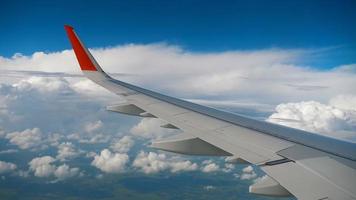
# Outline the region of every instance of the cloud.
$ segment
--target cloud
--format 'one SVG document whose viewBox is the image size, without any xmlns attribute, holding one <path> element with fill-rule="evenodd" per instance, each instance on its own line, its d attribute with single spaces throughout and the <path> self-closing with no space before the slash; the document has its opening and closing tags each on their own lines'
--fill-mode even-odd
<svg viewBox="0 0 356 200">
<path fill-rule="evenodd" d="M 310 101 L 294 103 L 287 103 L 281 104 L 276 107 L 276 112 L 271 115 L 267 120 L 267 121 L 275 123 L 321 134 L 325 134 L 329 136 L 352 140 L 356 141 L 356 110 L 354 107 L 355 96 L 338 96 L 330 100 L 330 104 L 324 104 L 314 101 Z"/>
<path fill-rule="evenodd" d="M 153 152 L 147 152 L 141 151 L 134 160 L 132 165 L 137 168 L 143 172 L 147 174 L 151 174 L 156 173 L 167 170 L 171 171 L 173 173 L 185 171 L 193 171 L 198 169 L 198 165 L 189 161 L 187 161 L 181 160 L 176 157 L 167 157 L 166 154 L 162 154 Z"/>
<path fill-rule="evenodd" d="M 242 169 L 242 174 L 240 175 L 240 179 L 243 180 L 251 180 L 256 178 L 257 176 L 257 175 L 252 166 L 248 166 Z"/>
<path fill-rule="evenodd" d="M 50 156 L 41 156 L 43 157 L 38 157 L 33 159 L 29 162 L 30 170 L 31 171 L 33 172 L 36 177 L 54 177 L 58 179 L 56 180 L 62 180 L 76 176 L 79 174 L 79 168 L 70 168 L 67 164 L 63 164 L 57 167 L 57 166 L 53 164 L 56 160 L 56 159 Z"/>
<path fill-rule="evenodd" d="M 339 94 L 356 94 L 356 91 L 348 86 L 356 84 L 356 74 L 353 69 L 355 64 L 337 67 L 331 70 L 316 70 L 309 66 L 299 65 L 312 55 L 320 56 L 323 51 L 313 50 L 271 49 L 248 51 L 231 51 L 212 53 L 200 53 L 187 51 L 178 46 L 173 46 L 165 44 L 136 45 L 130 45 L 92 49 L 91 51 L 106 71 L 113 73 L 135 74 L 135 76 L 126 76 L 121 79 L 181 96 L 190 98 L 206 96 L 223 97 L 227 99 L 238 99 L 242 101 L 260 104 L 276 104 L 282 102 L 301 101 L 307 99 L 323 102 Z M 37 52 L 29 56 L 18 54 L 10 58 L 0 57 L 0 66 L 5 70 L 32 70 L 39 71 L 80 73 L 73 52 L 68 50 L 58 52 L 49 53 Z M 91 88 L 86 86 L 93 83 L 87 82 L 78 83 L 79 88 Z"/>
<path fill-rule="evenodd" d="M 356 111 L 356 95 L 339 95 L 337 96 L 332 98 L 329 102 L 330 105 L 344 110 L 351 110 Z"/>
<path fill-rule="evenodd" d="M 29 162 L 30 170 L 33 171 L 35 176 L 40 177 L 47 177 L 51 176 L 55 172 L 56 168 L 55 166 L 50 163 L 52 163 L 56 160 L 53 157 L 49 156 L 44 156 L 42 157 L 38 157 L 33 159 Z"/>
<path fill-rule="evenodd" d="M 115 141 L 110 145 L 110 149 L 114 151 L 114 152 L 123 153 L 127 153 L 131 148 L 134 144 L 134 140 L 129 136 L 125 136 L 119 139 L 120 140 Z"/>
<path fill-rule="evenodd" d="M 18 146 L 21 149 L 27 149 L 40 146 L 41 145 L 43 140 L 42 133 L 39 128 L 35 128 L 31 129 L 27 129 L 21 132 L 14 132 L 6 134 L 5 138 L 8 139 L 9 139 L 10 143 L 11 143 Z"/>
<path fill-rule="evenodd" d="M 78 141 L 79 143 L 90 144 L 106 143 L 111 139 L 111 135 L 98 132 L 99 133 L 92 133 L 88 134 L 77 132 L 76 133 L 70 134 L 67 137 L 67 139 L 72 140 Z"/>
<path fill-rule="evenodd" d="M 84 132 L 80 131 L 75 133 L 73 133 L 67 136 L 67 139 L 78 141 L 80 143 L 93 144 L 102 143 L 106 143 L 111 139 L 111 135 L 109 134 L 103 133 L 104 129 L 104 124 L 101 120 L 97 120 L 97 121 L 90 122 L 86 122 L 84 125 Z"/>
<path fill-rule="evenodd" d="M 228 173 L 233 172 L 231 171 L 235 169 L 235 165 L 230 163 L 226 163 L 224 166 L 224 168 L 222 170 L 223 172 Z"/>
<path fill-rule="evenodd" d="M 127 154 L 116 153 L 112 153 L 109 149 L 105 149 L 101 151 L 100 155 L 96 155 L 93 160 L 91 164 L 99 169 L 104 172 L 111 173 L 122 173 L 124 170 L 126 165 L 129 160 L 129 158 Z"/>
<path fill-rule="evenodd" d="M 210 185 L 206 185 L 208 186 L 204 186 L 204 190 L 211 191 L 211 190 L 215 190 L 216 188 L 217 187 Z"/>
<path fill-rule="evenodd" d="M 58 166 L 56 170 L 54 172 L 54 176 L 58 178 L 60 180 L 62 180 L 76 176 L 79 174 L 79 168 L 70 168 L 68 165 L 64 164 L 59 166 Z"/>
<path fill-rule="evenodd" d="M 148 139 L 157 139 L 165 137 L 177 132 L 176 130 L 161 128 L 160 126 L 164 124 L 164 121 L 159 119 L 151 118 L 143 118 L 138 124 L 131 128 L 130 132 L 134 135 L 137 136 Z"/>
<path fill-rule="evenodd" d="M 211 160 L 206 160 L 201 163 L 205 165 L 201 168 L 202 172 L 207 173 L 216 172 L 220 170 L 220 169 L 219 165 L 218 165 Z"/>
<path fill-rule="evenodd" d="M 85 131 L 89 133 L 92 133 L 99 130 L 103 127 L 103 122 L 101 120 L 97 120 L 99 121 L 91 122 L 87 123 L 84 128 L 85 128 Z"/>
<path fill-rule="evenodd" d="M 97 99 L 95 96 L 89 97 L 73 89 L 73 85 L 78 82 L 77 78 L 70 81 L 60 77 L 21 77 L 20 80 L 15 80 L 15 83 L 0 83 L 0 126 L 5 130 L 17 131 L 35 127 L 39 127 L 44 134 L 51 132 L 69 133 L 78 132 L 84 132 L 84 130 L 79 128 L 78 124 L 82 124 L 90 122 L 98 122 L 99 116 L 107 113 L 104 109 L 100 110 L 105 102 L 102 101 L 101 97 Z M 89 125 L 86 127 L 88 131 L 94 131 L 95 126 L 91 127 Z M 112 99 L 106 95 L 106 102 Z M 101 124 L 93 124 L 97 126 Z M 94 130 L 89 130 L 91 128 Z"/>
<path fill-rule="evenodd" d="M 65 143 L 61 143 L 58 147 L 58 152 L 56 158 L 62 161 L 66 161 L 66 160 L 78 157 L 81 153 L 80 151 L 76 150 L 75 146 L 70 142 L 63 142 Z"/>
<path fill-rule="evenodd" d="M 13 87 L 22 92 L 34 90 L 38 91 L 42 93 L 52 93 L 65 94 L 73 92 L 73 90 L 69 87 L 69 83 L 63 78 L 59 77 L 52 78 L 42 77 L 29 77 L 31 78 L 21 80 L 17 83 L 13 84 Z"/>
<path fill-rule="evenodd" d="M 16 164 L 10 163 L 11 162 L 0 161 L 0 174 L 11 172 L 15 170 L 16 170 L 17 167 Z"/>
<path fill-rule="evenodd" d="M 0 154 L 9 154 L 18 152 L 18 150 L 16 149 L 9 149 L 5 150 L 2 150 L 1 149 Z"/>
</svg>

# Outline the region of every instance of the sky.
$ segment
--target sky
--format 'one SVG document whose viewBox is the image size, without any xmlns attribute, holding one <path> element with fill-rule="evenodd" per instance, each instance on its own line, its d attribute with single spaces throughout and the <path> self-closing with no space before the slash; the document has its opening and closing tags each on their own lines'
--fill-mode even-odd
<svg viewBox="0 0 356 200">
<path fill-rule="evenodd" d="M 134 117 L 106 111 L 105 107 L 124 100 L 96 85 L 82 75 L 63 28 L 64 24 L 71 24 L 103 69 L 115 78 L 186 100 L 263 120 L 312 132 L 356 143 L 356 80 L 356 25 L 355 1 L 224 1 L 219 3 L 206 1 L 100 1 L 39 1 L 2 1 L 0 9 L 0 125 L 0 199 L 217 199 L 250 199 L 254 200 L 275 199 L 248 194 L 248 186 L 262 179 L 265 174 L 256 166 L 247 164 L 235 165 L 228 163 L 229 158 L 202 157 L 184 156 L 155 150 L 148 147 L 151 142 L 180 132 L 161 128 L 163 120 Z"/>
<path fill-rule="evenodd" d="M 179 45 L 188 50 L 200 52 L 215 52 L 219 51 L 265 49 L 273 48 L 304 49 L 323 49 L 325 54 L 316 56 L 306 62 L 320 68 L 331 68 L 337 65 L 351 63 L 356 55 L 356 43 L 355 39 L 356 27 L 355 1 L 350 0 L 336 1 L 242 1 L 226 1 L 222 3 L 205 1 L 104 1 L 100 4 L 95 1 L 45 1 L 39 0 L 34 2 L 26 1 L 6 1 L 2 1 L 0 17 L 0 24 L 2 28 L 0 35 L 0 55 L 9 57 L 16 53 L 30 54 L 36 51 L 57 51 L 69 48 L 67 40 L 63 35 L 63 24 L 71 24 L 85 34 L 83 38 L 89 47 L 99 47 L 133 43 L 143 44 L 161 42 Z"/>
</svg>

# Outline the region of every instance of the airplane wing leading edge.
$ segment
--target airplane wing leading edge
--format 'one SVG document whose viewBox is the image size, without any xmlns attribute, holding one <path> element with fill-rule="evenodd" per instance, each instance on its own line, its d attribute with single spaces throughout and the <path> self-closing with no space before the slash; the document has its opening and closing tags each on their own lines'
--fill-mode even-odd
<svg viewBox="0 0 356 200">
<path fill-rule="evenodd" d="M 356 144 L 278 125 L 252 119 L 231 113 L 196 104 L 152 91 L 112 78 L 104 72 L 89 51 L 80 40 L 72 27 L 66 25 L 65 29 L 81 69 L 86 77 L 112 92 L 125 98 L 126 102 L 106 107 L 110 111 L 143 117 L 154 117 L 163 119 L 168 123 L 161 127 L 182 130 L 182 134 L 153 142 L 152 147 L 163 150 L 177 153 L 193 155 L 230 156 L 237 163 L 249 163 L 259 166 L 267 175 L 249 187 L 250 193 L 269 196 L 288 196 L 293 195 L 299 199 L 306 200 L 317 200 L 321 199 L 346 200 L 356 199 Z"/>
</svg>

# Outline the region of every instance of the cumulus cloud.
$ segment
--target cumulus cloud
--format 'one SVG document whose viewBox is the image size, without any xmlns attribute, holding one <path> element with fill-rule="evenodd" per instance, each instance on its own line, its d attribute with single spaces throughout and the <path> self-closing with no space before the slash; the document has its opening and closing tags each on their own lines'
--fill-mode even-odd
<svg viewBox="0 0 356 200">
<path fill-rule="evenodd" d="M 84 132 L 82 131 L 77 132 L 67 135 L 67 139 L 78 141 L 80 143 L 94 144 L 101 143 L 106 143 L 110 140 L 112 135 L 104 133 L 104 123 L 100 120 L 95 120 L 97 121 L 90 122 L 86 122 L 84 125 Z"/>
<path fill-rule="evenodd" d="M 257 175 L 252 166 L 250 166 L 252 165 L 248 166 L 242 169 L 242 174 L 240 175 L 240 179 L 243 180 L 251 180 L 256 178 L 257 176 Z"/>
<path fill-rule="evenodd" d="M 121 138 L 120 139 L 115 141 L 110 145 L 110 149 L 114 151 L 114 152 L 123 153 L 127 153 L 131 148 L 134 144 L 134 140 L 129 136 L 125 136 Z"/>
<path fill-rule="evenodd" d="M 15 83 L 0 83 L 0 126 L 7 132 L 21 131 L 29 128 L 36 127 L 40 128 L 41 132 L 47 137 L 48 133 L 56 132 L 57 136 L 53 134 L 50 139 L 52 145 L 57 145 L 54 140 L 64 136 L 70 133 L 83 133 L 90 130 L 93 135 L 100 127 L 102 122 L 98 120 L 103 115 L 108 113 L 103 108 L 105 102 L 94 97 L 88 97 L 74 89 L 73 86 L 78 80 L 67 81 L 66 79 L 59 77 L 21 77 L 20 80 L 16 80 Z M 87 142 L 94 142 L 97 140 L 104 140 L 103 134 L 96 134 L 96 140 Z M 106 102 L 112 99 L 106 96 Z M 84 124 L 82 129 L 82 124 Z"/>
<path fill-rule="evenodd" d="M 35 176 L 40 177 L 47 177 L 52 176 L 56 169 L 57 168 L 53 165 L 52 164 L 55 160 L 53 157 L 49 156 L 44 156 L 42 157 L 38 157 L 33 159 L 29 162 L 30 170 L 33 171 Z"/>
<path fill-rule="evenodd" d="M 27 149 L 40 146 L 42 144 L 43 136 L 42 138 L 42 133 L 39 128 L 34 128 L 32 129 L 27 129 L 21 132 L 14 132 L 6 134 L 5 138 L 8 139 L 9 139 L 10 143 L 11 143 L 18 146 L 21 149 Z"/>
<path fill-rule="evenodd" d="M 43 134 L 41 130 L 38 127 L 31 129 L 26 129 L 22 131 L 18 131 L 7 133 L 4 132 L 2 135 L 3 138 L 8 139 L 10 143 L 17 146 L 21 149 L 26 150 L 28 149 L 33 150 L 37 150 L 44 149 L 48 147 L 48 145 L 54 146 L 58 145 L 58 144 L 62 137 L 61 135 L 54 133 Z M 1 153 L 10 153 L 10 151 L 6 152 L 0 152 Z M 16 150 L 11 150 L 12 153 Z"/>
<path fill-rule="evenodd" d="M 56 170 L 54 172 L 54 176 L 58 178 L 60 180 L 62 180 L 76 176 L 79 174 L 79 168 L 70 168 L 68 165 L 64 164 L 59 166 L 58 166 Z"/>
<path fill-rule="evenodd" d="M 15 170 L 16 170 L 17 167 L 16 164 L 10 163 L 11 162 L 0 161 L 0 174 L 11 172 Z"/>
<path fill-rule="evenodd" d="M 23 79 L 21 80 L 17 83 L 13 84 L 13 87 L 22 92 L 27 91 L 34 90 L 38 91 L 42 93 L 50 93 L 48 92 L 63 94 L 70 93 L 73 91 L 69 86 L 68 82 L 63 78 L 59 77 L 54 77 L 50 78 L 44 77 L 36 77 L 34 76 L 27 79 Z"/>
<path fill-rule="evenodd" d="M 63 142 L 65 143 L 61 143 L 58 147 L 58 152 L 56 158 L 62 161 L 63 161 L 74 158 L 78 157 L 81 153 L 80 151 L 76 149 L 74 145 L 70 142 Z"/>
<path fill-rule="evenodd" d="M 87 122 L 89 123 L 85 124 L 85 128 L 84 126 L 86 132 L 91 133 L 92 133 L 99 130 L 103 127 L 103 122 L 100 120 L 93 122 Z"/>
<path fill-rule="evenodd" d="M 231 171 L 235 169 L 235 165 L 230 163 L 227 163 L 223 166 L 225 167 L 221 170 L 226 173 L 233 172 Z"/>
<path fill-rule="evenodd" d="M 318 102 L 312 101 L 292 103 L 287 103 L 281 104 L 276 107 L 276 112 L 271 115 L 267 120 L 268 121 L 296 128 L 340 138 L 349 139 L 355 141 L 356 137 L 356 111 L 354 108 L 354 102 L 355 96 L 339 96 L 330 100 L 330 104 L 323 104 Z"/>
<path fill-rule="evenodd" d="M 165 123 L 162 120 L 154 118 L 143 118 L 138 124 L 131 128 L 130 132 L 134 135 L 144 138 L 149 139 L 157 139 L 165 137 L 175 133 L 177 133 L 177 131 L 172 129 L 167 129 L 159 127 Z"/>
<path fill-rule="evenodd" d="M 133 166 L 137 168 L 143 172 L 147 174 L 157 173 L 163 171 L 168 170 L 174 173 L 176 172 L 187 171 L 193 171 L 198 169 L 198 165 L 189 161 L 187 161 L 181 160 L 176 157 L 169 157 L 168 158 L 166 154 L 157 153 L 153 152 L 147 152 L 141 151 L 137 156 L 133 162 Z"/>
<path fill-rule="evenodd" d="M 79 168 L 70 168 L 68 165 L 64 164 L 57 166 L 53 163 L 57 160 L 56 159 L 50 156 L 42 156 L 44 157 L 39 157 L 32 159 L 29 163 L 30 171 L 33 172 L 36 177 L 54 177 L 58 179 L 56 180 L 63 180 L 72 177 L 77 176 L 79 173 Z"/>
<path fill-rule="evenodd" d="M 77 132 L 75 133 L 69 134 L 66 139 L 78 141 L 79 143 L 90 144 L 106 143 L 111 139 L 111 135 L 102 133 L 101 132 L 86 134 L 81 132 Z"/>
<path fill-rule="evenodd" d="M 122 173 L 125 169 L 126 164 L 129 160 L 129 158 L 127 154 L 116 153 L 112 153 L 109 149 L 105 149 L 101 151 L 100 155 L 95 155 L 93 160 L 91 164 L 99 169 L 104 172 L 111 173 Z"/>
<path fill-rule="evenodd" d="M 205 162 L 204 160 L 202 164 L 205 165 L 201 168 L 202 172 L 207 173 L 216 172 L 220 170 L 220 169 L 219 165 L 218 165 L 211 160 L 205 160 Z"/>
</svg>

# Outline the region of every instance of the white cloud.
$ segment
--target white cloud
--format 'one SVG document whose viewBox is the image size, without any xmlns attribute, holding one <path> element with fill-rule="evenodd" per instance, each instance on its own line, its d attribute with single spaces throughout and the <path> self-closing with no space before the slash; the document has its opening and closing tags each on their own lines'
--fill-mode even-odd
<svg viewBox="0 0 356 200">
<path fill-rule="evenodd" d="M 100 120 L 93 122 L 86 123 L 84 128 L 86 132 L 91 133 L 92 133 L 99 130 L 103 127 L 103 122 Z"/>
<path fill-rule="evenodd" d="M 70 142 L 63 142 L 65 143 L 61 143 L 58 147 L 58 153 L 56 157 L 58 159 L 62 161 L 64 161 L 70 159 L 75 158 L 79 156 L 81 152 L 77 150 L 76 149 L 74 145 Z"/>
<path fill-rule="evenodd" d="M 72 177 L 77 176 L 79 173 L 79 168 L 70 168 L 68 165 L 64 164 L 57 167 L 54 163 L 56 159 L 50 156 L 44 156 L 42 157 L 38 157 L 33 159 L 29 162 L 30 170 L 31 171 L 33 172 L 36 177 L 55 177 L 59 180 L 63 180 Z"/>
<path fill-rule="evenodd" d="M 210 185 L 206 185 L 208 186 L 204 186 L 204 189 L 208 191 L 215 190 L 216 188 L 217 187 Z"/>
<path fill-rule="evenodd" d="M 198 165 L 195 163 L 190 162 L 192 161 L 174 161 L 176 162 L 172 162 L 170 165 L 171 169 L 169 170 L 174 173 L 176 172 L 187 171 L 194 171 L 198 169 Z"/>
<path fill-rule="evenodd" d="M 157 139 L 165 137 L 177 132 L 176 130 L 161 128 L 160 126 L 165 123 L 162 120 L 153 118 L 143 118 L 138 124 L 131 128 L 130 132 L 134 135 L 145 138 L 150 139 Z"/>
<path fill-rule="evenodd" d="M 230 163 L 226 163 L 224 166 L 224 168 L 222 170 L 223 172 L 228 173 L 235 169 L 235 165 Z"/>
<path fill-rule="evenodd" d="M 93 54 L 106 71 L 113 73 L 135 74 L 139 76 L 127 76 L 122 79 L 137 82 L 146 86 L 170 91 L 174 94 L 182 94 L 187 97 L 215 96 L 222 96 L 237 99 L 268 104 L 275 104 L 281 102 L 301 101 L 307 98 L 323 102 L 340 93 L 351 94 L 356 94 L 350 85 L 356 85 L 356 74 L 353 69 L 355 64 L 337 67 L 332 70 L 314 70 L 308 66 L 302 66 L 297 63 L 306 59 L 304 55 L 314 55 L 319 56 L 324 52 L 316 50 L 301 50 L 273 49 L 249 51 L 233 51 L 214 53 L 196 53 L 187 51 L 179 47 L 162 44 L 150 44 L 148 45 L 129 45 L 106 48 L 92 49 Z M 5 70 L 24 70 L 73 72 L 79 73 L 77 62 L 72 51 L 65 50 L 61 52 L 47 53 L 37 52 L 30 56 L 17 55 L 11 58 L 0 57 L 0 66 Z"/>
<path fill-rule="evenodd" d="M 220 169 L 219 165 L 218 165 L 211 160 L 205 160 L 205 162 L 204 160 L 202 164 L 205 166 L 202 166 L 201 170 L 203 171 L 201 172 L 207 173 L 216 172 L 220 170 Z"/>
<path fill-rule="evenodd" d="M 111 138 L 111 135 L 98 132 L 88 133 L 87 133 L 78 132 L 74 133 L 67 135 L 67 139 L 77 141 L 80 143 L 89 144 L 107 143 Z"/>
<path fill-rule="evenodd" d="M 20 150 L 14 149 L 9 149 L 5 150 L 2 150 L 1 149 L 0 154 L 9 154 L 18 152 Z"/>
<path fill-rule="evenodd" d="M 120 173 L 124 171 L 126 165 L 129 160 L 129 158 L 127 154 L 116 153 L 112 153 L 110 150 L 106 149 L 105 149 L 101 151 L 100 155 L 96 155 L 94 158 L 94 159 L 91 164 L 96 167 L 105 172 L 110 173 Z"/>
<path fill-rule="evenodd" d="M 350 95 L 339 95 L 330 99 L 329 104 L 332 106 L 345 110 L 351 110 L 356 111 L 356 95 L 352 95 L 348 94 Z"/>
<path fill-rule="evenodd" d="M 42 157 L 38 157 L 33 159 L 29 162 L 30 170 L 33 171 L 35 176 L 40 177 L 47 177 L 52 176 L 56 169 L 57 168 L 53 165 L 52 164 L 55 160 L 53 157 L 49 156 L 44 156 Z"/>
<path fill-rule="evenodd" d="M 21 132 L 14 132 L 6 134 L 5 138 L 8 139 L 11 143 L 16 145 L 20 148 L 23 149 L 27 149 L 40 146 L 41 145 L 43 140 L 42 133 L 39 128 L 34 128 L 32 129 L 27 129 Z"/>
<path fill-rule="evenodd" d="M 11 162 L 0 161 L 0 174 L 6 173 L 16 170 L 17 167 L 16 164 L 10 163 Z"/>
<path fill-rule="evenodd" d="M 69 87 L 69 83 L 63 78 L 59 77 L 53 77 L 49 78 L 45 77 L 34 77 L 34 76 L 27 79 L 23 79 L 18 82 L 18 83 L 13 84 L 13 87 L 22 92 L 27 91 L 34 90 L 38 91 L 42 93 L 48 93 L 53 92 L 61 94 L 71 93 L 72 91 L 73 90 Z"/>
<path fill-rule="evenodd" d="M 254 170 L 252 166 L 248 166 L 242 169 L 242 174 L 240 175 L 240 179 L 243 180 L 251 180 L 256 178 L 257 176 L 257 175 Z"/>
<path fill-rule="evenodd" d="M 29 149 L 30 150 L 37 150 L 44 149 L 48 147 L 48 145 L 55 146 L 57 146 L 59 142 L 62 138 L 62 136 L 56 133 L 49 133 L 45 135 L 40 129 L 36 127 L 31 129 L 26 129 L 22 131 L 17 131 L 9 133 L 3 133 L 2 136 L 6 139 L 8 139 L 10 143 L 17 146 L 21 149 L 25 150 Z M 12 150 L 13 153 L 16 150 Z M 4 152 L 0 152 L 1 153 L 6 153 Z M 9 153 L 11 152 L 6 152 Z"/>
<path fill-rule="evenodd" d="M 111 134 L 104 133 L 104 123 L 100 120 L 95 120 L 97 121 L 90 122 L 86 122 L 84 125 L 84 132 L 82 131 L 77 132 L 67 135 L 67 139 L 72 140 L 74 140 L 80 143 L 92 144 L 103 143 L 108 143 L 112 136 Z"/>
<path fill-rule="evenodd" d="M 353 103 L 354 95 L 347 99 L 344 95 L 331 100 L 329 105 L 313 101 L 281 104 L 276 107 L 276 112 L 271 115 L 267 120 L 267 121 L 284 125 L 296 128 L 340 138 L 355 140 L 356 138 L 356 110 L 354 110 Z"/>
<path fill-rule="evenodd" d="M 134 140 L 129 136 L 125 136 L 119 139 L 120 140 L 115 141 L 110 145 L 110 149 L 114 151 L 114 152 L 123 153 L 127 153 L 131 148 L 134 144 Z"/>
<path fill-rule="evenodd" d="M 184 171 L 193 171 L 198 169 L 198 165 L 189 161 L 187 161 L 181 160 L 176 157 L 167 157 L 166 154 L 162 154 L 153 152 L 149 152 L 147 153 L 143 151 L 141 151 L 137 156 L 133 162 L 133 166 L 139 169 L 143 172 L 147 174 L 157 173 L 162 171 L 169 170 L 174 173 Z"/>
<path fill-rule="evenodd" d="M 76 176 L 79 174 L 79 168 L 70 168 L 68 165 L 64 164 L 62 165 L 60 165 L 54 172 L 54 176 L 58 178 L 60 180 L 62 180 Z"/>
</svg>

